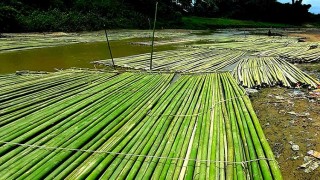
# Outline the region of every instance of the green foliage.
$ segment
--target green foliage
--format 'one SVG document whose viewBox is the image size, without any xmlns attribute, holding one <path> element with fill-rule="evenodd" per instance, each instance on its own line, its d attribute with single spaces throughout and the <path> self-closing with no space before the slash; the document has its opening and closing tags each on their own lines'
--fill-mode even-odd
<svg viewBox="0 0 320 180">
<path fill-rule="evenodd" d="M 5 25 L 0 27 L 0 32 L 42 31 L 73 31 L 96 30 L 102 30 L 105 24 L 107 28 L 126 28 L 145 29 L 149 28 L 149 22 L 153 21 L 155 1 L 150 1 L 140 0 L 135 5 L 131 5 L 135 2 L 128 0 L 94 0 L 90 1 L 84 0 L 50 0 L 46 1 L 38 0 L 3 0 L 0 4 L 0 23 Z M 175 26 L 181 22 L 181 14 L 169 0 L 164 0 L 159 3 L 158 21 L 160 26 L 168 28 L 168 27 Z M 140 3 L 141 6 L 135 6 Z"/>
<path fill-rule="evenodd" d="M 18 28 L 17 17 L 19 13 L 17 10 L 10 6 L 0 6 L 0 32 L 5 32 L 9 30 L 11 29 L 9 28 L 15 27 L 13 28 Z"/>
<path fill-rule="evenodd" d="M 214 17 L 219 10 L 219 8 L 215 2 L 214 1 L 210 1 L 206 2 L 204 1 L 200 1 L 196 3 L 194 9 L 194 14 L 198 16 L 207 17 Z"/>
<path fill-rule="evenodd" d="M 281 4 L 274 0 L 245 0 L 241 1 L 227 0 L 220 1 L 210 0 L 196 0 L 193 7 L 192 0 L 180 0 L 178 4 L 172 3 L 172 0 L 73 0 L 1 0 L 0 5 L 0 32 L 42 31 L 71 31 L 98 30 L 102 29 L 104 24 L 109 28 L 134 28 L 145 29 L 150 28 L 154 17 L 155 3 L 159 1 L 158 10 L 157 28 L 185 28 L 203 29 L 219 27 L 265 27 L 270 25 L 255 23 L 257 22 L 239 24 L 235 21 L 228 21 L 224 20 L 211 22 L 205 19 L 185 18 L 182 23 L 182 16 L 217 17 L 222 17 L 236 19 L 283 23 L 293 24 L 298 25 L 310 20 L 312 16 L 307 12 L 311 5 L 303 5 L 301 0 L 297 1 L 292 4 Z"/>
<path fill-rule="evenodd" d="M 23 16 L 19 19 L 22 24 L 22 26 L 26 28 L 25 31 L 77 31 L 92 30 L 103 29 L 104 24 L 108 28 L 146 28 L 148 25 L 148 21 L 140 14 L 136 12 L 130 12 L 130 16 L 126 17 L 125 16 L 121 17 L 111 18 L 100 16 L 94 12 L 82 13 L 74 11 L 68 12 L 63 12 L 57 9 L 46 11 L 35 11 L 28 15 Z"/>
<path fill-rule="evenodd" d="M 260 27 L 264 28 L 277 27 L 279 28 L 284 27 L 294 27 L 291 25 L 275 23 L 262 22 L 252 21 L 239 20 L 223 18 L 212 18 L 192 17 L 184 17 L 183 20 L 183 28 L 190 29 L 206 29 L 227 28 L 240 28 L 244 27 L 249 28 L 255 28 Z"/>
</svg>

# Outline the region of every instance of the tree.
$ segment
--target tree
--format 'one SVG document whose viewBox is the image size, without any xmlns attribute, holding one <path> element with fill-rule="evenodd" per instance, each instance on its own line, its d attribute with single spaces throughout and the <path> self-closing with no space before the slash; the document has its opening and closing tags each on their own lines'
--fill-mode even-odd
<svg viewBox="0 0 320 180">
<path fill-rule="evenodd" d="M 197 0 L 194 6 L 194 11 L 195 15 L 199 16 L 208 17 L 215 17 L 219 9 L 215 2 L 212 0 L 205 1 Z"/>
<path fill-rule="evenodd" d="M 182 0 L 178 1 L 180 2 L 183 12 L 187 12 L 190 13 L 191 12 L 193 7 L 192 0 Z"/>
<path fill-rule="evenodd" d="M 18 28 L 17 17 L 17 16 L 19 13 L 17 10 L 10 6 L 0 6 L 0 24 L 1 24 L 0 28 L 0 32 L 7 32 L 11 31 L 16 28 Z"/>
</svg>

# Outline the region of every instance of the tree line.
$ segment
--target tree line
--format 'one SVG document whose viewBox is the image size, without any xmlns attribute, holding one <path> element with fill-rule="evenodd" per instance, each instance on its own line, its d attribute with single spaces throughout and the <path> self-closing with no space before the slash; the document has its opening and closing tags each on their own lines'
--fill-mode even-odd
<svg viewBox="0 0 320 180">
<path fill-rule="evenodd" d="M 0 32 L 50 31 L 72 31 L 95 30 L 102 29 L 104 25 L 108 28 L 130 28 L 147 29 L 151 27 L 153 19 L 156 0 L 60 0 L 1 0 L 0 5 Z M 301 0 L 292 0 L 292 3 L 283 4 L 279 3 L 275 0 L 197 0 L 193 2 L 192 0 L 178 0 L 177 3 L 172 0 L 158 0 L 159 4 L 158 9 L 158 27 L 169 28 L 183 28 L 182 16 L 189 16 L 212 17 L 220 17 L 250 20 L 274 22 L 278 22 L 298 25 L 307 21 L 311 21 L 314 16 L 308 12 L 310 5 L 304 5 Z"/>
</svg>

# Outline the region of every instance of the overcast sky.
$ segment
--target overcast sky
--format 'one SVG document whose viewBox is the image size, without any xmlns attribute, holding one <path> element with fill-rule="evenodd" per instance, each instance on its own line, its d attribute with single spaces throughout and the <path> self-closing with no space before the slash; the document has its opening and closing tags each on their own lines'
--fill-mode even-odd
<svg viewBox="0 0 320 180">
<path fill-rule="evenodd" d="M 303 4 L 310 4 L 313 6 L 308 10 L 312 13 L 316 14 L 320 14 L 320 1 L 318 0 L 303 0 Z M 285 3 L 289 3 L 287 2 L 291 3 L 293 1 L 291 0 L 278 0 L 278 2 Z"/>
</svg>

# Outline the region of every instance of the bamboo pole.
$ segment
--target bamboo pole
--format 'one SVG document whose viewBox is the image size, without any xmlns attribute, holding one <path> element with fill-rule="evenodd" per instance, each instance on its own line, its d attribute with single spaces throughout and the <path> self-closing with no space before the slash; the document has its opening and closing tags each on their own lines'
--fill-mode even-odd
<svg viewBox="0 0 320 180">
<path fill-rule="evenodd" d="M 156 2 L 155 12 L 154 21 L 153 31 L 152 38 L 151 52 L 150 65 L 150 70 L 152 70 L 153 56 L 154 48 L 154 44 L 155 30 L 156 26 L 157 14 L 158 6 L 158 2 Z"/>
</svg>

